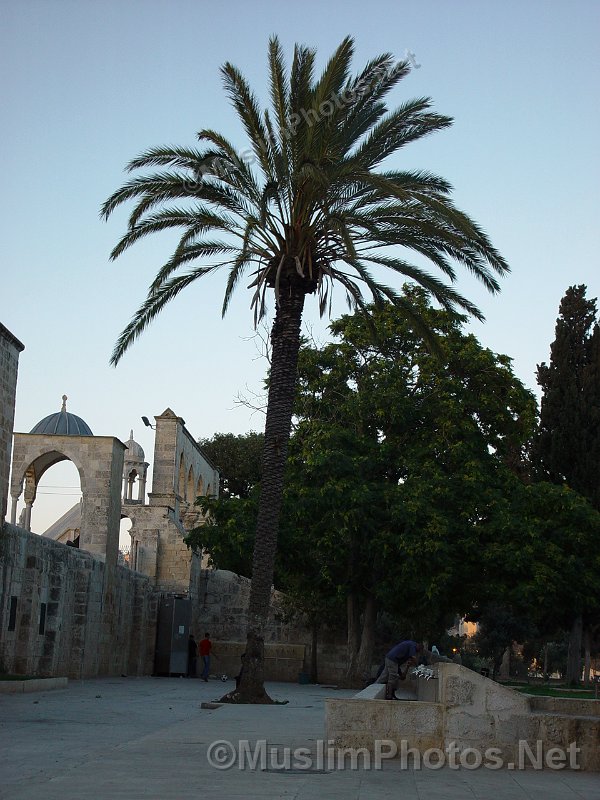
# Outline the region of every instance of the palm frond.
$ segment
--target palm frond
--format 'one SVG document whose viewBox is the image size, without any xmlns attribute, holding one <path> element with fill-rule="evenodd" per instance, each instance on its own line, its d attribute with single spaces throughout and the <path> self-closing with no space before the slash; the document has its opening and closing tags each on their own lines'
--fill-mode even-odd
<svg viewBox="0 0 600 800">
<path fill-rule="evenodd" d="M 187 274 L 178 276 L 160 288 L 157 292 L 150 294 L 135 314 L 131 321 L 119 336 L 111 357 L 110 362 L 115 367 L 124 354 L 155 317 L 159 314 L 166 304 L 176 297 L 180 292 L 198 278 L 215 270 L 219 265 L 209 267 L 200 267 Z"/>
<path fill-rule="evenodd" d="M 272 179 L 274 175 L 273 165 L 268 134 L 262 122 L 258 104 L 245 79 L 236 67 L 227 62 L 221 69 L 225 88 L 236 111 L 244 126 L 254 152 L 266 176 Z"/>
<path fill-rule="evenodd" d="M 452 118 L 433 112 L 430 98 L 416 98 L 388 110 L 389 95 L 411 68 L 387 52 L 372 59 L 353 77 L 350 71 L 354 42 L 346 36 L 315 81 L 315 49 L 297 44 L 289 71 L 278 38 L 270 37 L 268 50 L 269 108 L 262 110 L 244 75 L 229 62 L 221 70 L 225 88 L 252 148 L 252 158 L 246 158 L 227 137 L 207 127 L 198 132 L 199 147 L 160 146 L 146 150 L 128 163 L 127 171 L 149 170 L 132 177 L 106 200 L 100 212 L 107 219 L 120 205 L 131 204 L 126 231 L 110 254 L 113 259 L 144 237 L 174 228 L 182 233 L 173 253 L 150 283 L 149 295 L 119 339 L 113 356 L 116 361 L 166 303 L 193 280 L 226 265 L 229 269 L 223 304 L 224 314 L 243 275 L 252 267 L 252 302 L 255 324 L 265 314 L 267 292 L 274 288 L 277 303 L 283 280 L 291 281 L 298 291 L 316 293 L 320 313 L 330 312 L 333 289 L 339 283 L 352 307 L 365 308 L 363 292 L 370 293 L 375 303 L 392 302 L 409 310 L 410 299 L 372 277 L 371 270 L 398 274 L 419 285 L 443 307 L 482 318 L 478 308 L 454 288 L 458 266 L 473 274 L 491 293 L 499 290 L 498 279 L 510 269 L 484 230 L 451 202 L 452 186 L 444 179 L 425 170 L 381 166 L 406 145 L 451 125 Z M 412 264 L 408 252 L 427 260 L 429 270 Z"/>
</svg>

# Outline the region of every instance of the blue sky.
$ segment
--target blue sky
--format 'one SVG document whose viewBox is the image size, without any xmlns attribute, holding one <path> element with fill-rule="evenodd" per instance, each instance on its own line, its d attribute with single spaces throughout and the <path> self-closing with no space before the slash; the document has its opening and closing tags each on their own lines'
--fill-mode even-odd
<svg viewBox="0 0 600 800">
<path fill-rule="evenodd" d="M 113 264 L 107 256 L 125 227 L 125 210 L 104 223 L 97 214 L 102 201 L 124 181 L 123 165 L 146 147 L 162 144 L 194 144 L 194 133 L 204 126 L 221 130 L 243 149 L 245 140 L 222 90 L 218 67 L 227 59 L 241 68 L 260 97 L 266 94 L 266 48 L 269 35 L 277 32 L 288 55 L 296 41 L 317 47 L 322 63 L 347 33 L 356 38 L 355 70 L 376 54 L 390 50 L 400 59 L 413 52 L 417 65 L 389 97 L 392 105 L 416 96 L 431 96 L 437 111 L 455 117 L 454 127 L 406 149 L 394 162 L 400 167 L 429 169 L 446 177 L 455 187 L 455 201 L 484 227 L 512 267 L 499 296 L 492 297 L 465 275 L 458 287 L 482 307 L 488 322 L 471 326 L 485 346 L 513 357 L 516 374 L 534 390 L 536 364 L 548 358 L 560 298 L 571 283 L 587 283 L 590 297 L 600 295 L 598 256 L 600 5 L 596 0 L 504 2 L 391 2 L 227 2 L 79 0 L 5 0 L 0 6 L 0 111 L 2 123 L 0 225 L 3 271 L 0 319 L 26 346 L 20 364 L 15 430 L 25 431 L 60 406 L 62 393 L 69 395 L 68 409 L 84 418 L 96 434 L 127 438 L 131 428 L 152 461 L 152 433 L 142 427 L 139 416 L 159 414 L 168 406 L 184 417 L 193 436 L 261 429 L 262 419 L 236 403 L 237 394 L 260 390 L 266 366 L 253 335 L 249 293 L 240 289 L 225 320 L 219 317 L 225 276 L 217 275 L 197 283 L 165 310 L 115 369 L 107 365 L 115 339 L 143 298 L 151 278 L 169 254 L 174 239 L 167 235 L 139 244 Z M 309 299 L 306 320 L 319 337 L 326 331 Z M 56 468 L 48 473 L 48 483 L 61 485 Z"/>
</svg>

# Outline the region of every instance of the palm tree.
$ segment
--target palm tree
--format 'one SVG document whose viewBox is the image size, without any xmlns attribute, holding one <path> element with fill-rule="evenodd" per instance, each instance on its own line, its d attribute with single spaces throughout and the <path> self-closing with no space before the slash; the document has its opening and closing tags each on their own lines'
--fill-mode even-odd
<svg viewBox="0 0 600 800">
<path fill-rule="evenodd" d="M 201 149 L 168 146 L 150 149 L 131 161 L 127 170 L 154 169 L 127 182 L 106 201 L 101 212 L 105 219 L 121 204 L 135 200 L 126 232 L 111 253 L 113 260 L 141 238 L 164 229 L 178 228 L 183 234 L 171 258 L 159 269 L 145 300 L 119 338 L 111 359 L 115 365 L 129 346 L 168 302 L 200 277 L 224 267 L 228 270 L 222 314 L 242 276 L 250 271 L 255 324 L 263 317 L 268 289 L 274 293 L 275 315 L 271 333 L 272 350 L 259 508 L 253 565 L 244 674 L 234 700 L 268 702 L 263 685 L 264 631 L 269 608 L 288 440 L 295 392 L 301 320 L 306 295 L 316 294 L 321 315 L 329 310 L 333 283 L 341 285 L 351 307 L 365 310 L 364 289 L 376 304 L 389 299 L 404 311 L 417 330 L 427 337 L 429 332 L 406 298 L 374 277 L 370 270 L 387 271 L 419 284 L 445 308 L 483 317 L 476 307 L 454 289 L 456 263 L 470 271 L 493 293 L 500 291 L 496 278 L 509 268 L 478 225 L 451 203 L 451 185 L 429 172 L 379 169 L 384 161 L 406 145 L 451 124 L 451 118 L 432 112 L 430 98 L 413 99 L 390 112 L 383 100 L 411 68 L 386 53 L 372 60 L 354 77 L 349 73 L 354 41 L 346 37 L 315 80 L 315 50 L 297 45 L 288 79 L 280 42 L 272 37 L 268 51 L 271 108 L 263 112 L 243 75 L 228 62 L 221 69 L 225 89 L 248 137 L 251 149 L 242 155 L 226 137 L 211 129 L 198 132 Z M 405 251 L 414 251 L 432 264 L 442 278 L 405 259 Z"/>
</svg>

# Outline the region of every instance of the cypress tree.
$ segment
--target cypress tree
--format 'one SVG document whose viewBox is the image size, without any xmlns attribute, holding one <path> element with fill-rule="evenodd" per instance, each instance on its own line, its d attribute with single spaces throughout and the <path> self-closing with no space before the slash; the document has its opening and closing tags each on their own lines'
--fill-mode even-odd
<svg viewBox="0 0 600 800">
<path fill-rule="evenodd" d="M 540 477 L 551 482 L 568 486 L 593 501 L 598 492 L 594 484 L 597 473 L 597 462 L 591 469 L 590 452 L 598 452 L 598 410 L 600 369 L 597 362 L 600 355 L 596 319 L 596 299 L 586 299 L 586 285 L 568 287 L 561 302 L 555 332 L 555 339 L 551 346 L 550 364 L 538 364 L 537 380 L 543 392 L 541 405 L 539 430 L 535 450 Z"/>
<path fill-rule="evenodd" d="M 596 323 L 587 344 L 588 348 L 588 360 L 583 372 L 582 389 L 582 417 L 586 424 L 586 448 L 582 460 L 581 489 L 578 490 L 588 498 L 596 509 L 600 511 L 600 473 L 599 469 L 600 461 L 600 325 Z"/>
<path fill-rule="evenodd" d="M 550 363 L 538 365 L 537 379 L 543 393 L 540 414 L 540 424 L 534 452 L 541 479 L 568 486 L 590 500 L 596 509 L 600 509 L 600 490 L 598 484 L 598 459 L 600 455 L 600 330 L 596 321 L 596 299 L 586 299 L 586 285 L 568 287 L 561 302 L 551 352 Z M 581 612 L 572 619 L 569 641 L 566 683 L 578 683 L 581 675 L 581 650 L 583 626 L 583 616 Z"/>
</svg>

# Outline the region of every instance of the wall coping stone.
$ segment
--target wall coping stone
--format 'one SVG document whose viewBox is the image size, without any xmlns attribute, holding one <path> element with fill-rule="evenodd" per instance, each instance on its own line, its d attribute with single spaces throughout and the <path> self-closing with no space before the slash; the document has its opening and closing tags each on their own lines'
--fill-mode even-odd
<svg viewBox="0 0 600 800">
<path fill-rule="evenodd" d="M 4 681 L 0 680 L 0 694 L 21 693 L 27 693 L 57 689 L 66 689 L 68 685 L 68 677 L 56 677 L 54 678 L 34 678 L 27 680 L 20 681 L 16 680 Z"/>
</svg>

